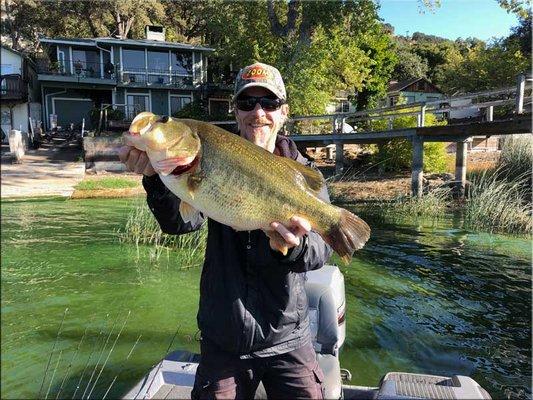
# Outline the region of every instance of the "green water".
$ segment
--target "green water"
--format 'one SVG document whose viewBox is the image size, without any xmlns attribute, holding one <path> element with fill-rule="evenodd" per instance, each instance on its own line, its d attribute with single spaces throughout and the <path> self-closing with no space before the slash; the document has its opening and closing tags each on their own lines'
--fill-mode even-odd
<svg viewBox="0 0 533 400">
<path fill-rule="evenodd" d="M 174 254 L 164 254 L 157 260 L 152 249 L 119 244 L 116 230 L 123 228 L 134 204 L 133 200 L 48 200 L 50 201 L 2 202 L 1 398 L 64 398 L 81 397 L 102 398 L 111 385 L 107 398 L 117 398 L 163 357 L 169 347 L 198 351 L 196 322 L 200 268 L 181 270 Z M 353 373 L 352 385 L 376 385 L 380 376 L 392 370 L 438 374 L 462 374 L 472 376 L 496 398 L 531 398 L 531 246 L 528 240 L 492 235 L 467 233 L 453 228 L 453 223 L 436 226 L 429 224 L 386 225 L 371 223 L 374 236 L 349 267 L 342 267 L 346 281 L 347 303 L 347 339 L 341 353 L 341 364 Z"/>
</svg>

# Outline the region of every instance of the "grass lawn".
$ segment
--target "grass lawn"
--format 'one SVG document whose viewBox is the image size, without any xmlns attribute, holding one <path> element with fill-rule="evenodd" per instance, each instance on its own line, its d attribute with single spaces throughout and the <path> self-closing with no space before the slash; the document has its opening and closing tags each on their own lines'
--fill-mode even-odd
<svg viewBox="0 0 533 400">
<path fill-rule="evenodd" d="M 140 187 L 140 178 L 136 177 L 128 177 L 106 176 L 92 176 L 86 178 L 74 187 L 77 190 L 82 190 L 86 191 L 95 190 L 118 189 L 122 189 L 135 188 Z"/>
</svg>

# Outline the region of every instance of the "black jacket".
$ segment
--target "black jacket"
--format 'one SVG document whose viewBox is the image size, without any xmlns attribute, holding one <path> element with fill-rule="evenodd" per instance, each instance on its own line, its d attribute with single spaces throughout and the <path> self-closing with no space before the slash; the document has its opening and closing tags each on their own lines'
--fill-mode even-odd
<svg viewBox="0 0 533 400">
<path fill-rule="evenodd" d="M 223 350 L 241 355 L 241 358 L 270 356 L 294 350 L 310 342 L 307 300 L 304 288 L 305 272 L 322 267 L 331 254 L 331 249 L 316 232 L 311 231 L 298 246 L 290 250 L 286 256 L 271 250 L 267 236 L 260 230 L 239 232 L 208 218 L 208 238 L 200 285 L 200 301 L 197 319 L 202 336 L 213 342 Z M 180 200 L 163 185 L 159 176 L 143 178 L 143 184 L 147 192 L 147 201 L 163 232 L 171 234 L 182 234 L 198 229 L 201 225 L 194 226 L 183 221 L 178 211 Z M 283 136 L 278 136 L 275 153 L 283 156 L 290 157 L 304 164 L 310 164 L 297 150 L 294 142 Z M 321 198 L 330 202 L 325 186 L 320 193 Z"/>
</svg>

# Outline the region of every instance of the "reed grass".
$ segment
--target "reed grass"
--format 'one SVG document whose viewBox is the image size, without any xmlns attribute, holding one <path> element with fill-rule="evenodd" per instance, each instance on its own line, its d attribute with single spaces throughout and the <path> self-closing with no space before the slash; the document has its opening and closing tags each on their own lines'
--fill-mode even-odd
<svg viewBox="0 0 533 400">
<path fill-rule="evenodd" d="M 124 229 L 118 232 L 119 240 L 123 243 L 131 243 L 135 244 L 138 255 L 141 247 L 146 246 L 152 247 L 150 257 L 152 262 L 156 262 L 163 253 L 174 252 L 178 255 L 180 266 L 182 268 L 190 268 L 201 264 L 205 250 L 207 234 L 207 227 L 204 225 L 201 229 L 187 234 L 179 235 L 171 235 L 163 233 L 153 215 L 144 201 L 139 201 L 134 204 Z"/>
<path fill-rule="evenodd" d="M 391 201 L 385 201 L 367 204 L 363 206 L 363 211 L 389 221 L 397 221 L 415 218 L 421 218 L 438 219 L 444 217 L 449 208 L 451 195 L 451 189 L 444 187 L 438 187 L 429 191 L 420 197 L 414 197 L 403 195 L 397 197 Z"/>
<path fill-rule="evenodd" d="M 518 180 L 523 182 L 526 177 L 530 178 L 533 164 L 533 148 L 531 135 L 512 135 L 502 138 L 502 148 L 497 166 L 498 172 L 508 180 Z"/>
<path fill-rule="evenodd" d="M 533 225 L 531 204 L 528 200 L 529 196 L 526 182 L 530 180 L 530 172 L 510 178 L 508 170 L 501 168 L 494 170 L 489 170 L 471 175 L 470 180 L 471 184 L 469 194 L 463 207 L 464 213 L 463 227 L 469 230 L 518 234 L 531 234 Z"/>
</svg>

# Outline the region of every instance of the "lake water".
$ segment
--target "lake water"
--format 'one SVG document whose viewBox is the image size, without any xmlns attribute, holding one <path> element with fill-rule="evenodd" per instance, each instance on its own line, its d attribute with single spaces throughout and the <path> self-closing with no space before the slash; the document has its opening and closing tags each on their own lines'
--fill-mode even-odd
<svg viewBox="0 0 533 400">
<path fill-rule="evenodd" d="M 118 398 L 164 356 L 169 347 L 198 351 L 196 321 L 200 268 L 181 269 L 177 258 L 171 253 L 156 258 L 152 249 L 119 244 L 117 231 L 123 228 L 132 209 L 139 200 L 57 200 L 2 202 L 1 239 L 1 398 L 87 398 L 102 398 L 108 390 L 107 398 Z M 418 223 L 389 225 L 370 221 L 373 231 L 372 239 L 348 267 L 341 267 L 345 275 L 347 296 L 347 338 L 341 353 L 341 364 L 353 373 L 352 384 L 373 386 L 388 371 L 421 372 L 440 375 L 462 374 L 473 377 L 495 398 L 531 398 L 531 245 L 529 240 L 493 235 L 468 233 L 455 228 L 453 221 L 437 225 Z"/>
</svg>

